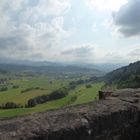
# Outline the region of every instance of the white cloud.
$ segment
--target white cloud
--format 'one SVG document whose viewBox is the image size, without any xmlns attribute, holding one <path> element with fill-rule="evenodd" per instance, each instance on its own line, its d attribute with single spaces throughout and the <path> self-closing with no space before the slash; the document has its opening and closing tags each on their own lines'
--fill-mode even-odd
<svg viewBox="0 0 140 140">
<path fill-rule="evenodd" d="M 11 11 L 17 11 L 18 9 L 18 11 L 23 9 L 25 5 L 26 6 L 28 4 L 28 0 L 11 0 L 10 2 L 6 0 L 4 1 L 6 1 L 6 5 L 10 8 Z M 22 6 L 21 7 L 21 5 L 22 5 Z"/>
<path fill-rule="evenodd" d="M 57 47 L 61 47 L 60 46 L 65 38 L 69 35 L 69 31 L 67 31 L 63 29 L 63 24 L 58 20 L 58 16 L 56 20 L 55 17 L 52 22 L 53 23 L 42 23 L 42 22 L 34 24 L 34 26 L 32 26 L 28 24 L 22 24 L 17 28 L 16 28 L 10 32 L 8 36 L 5 37 L 0 39 L 0 46 L 1 50 L 3 48 L 3 51 L 7 52 L 7 55 L 11 56 L 13 59 L 13 57 L 18 58 L 22 58 L 24 59 L 28 57 L 30 59 L 33 55 L 34 54 L 39 53 L 41 54 L 42 52 L 42 56 L 41 60 L 44 56 L 44 59 L 49 59 L 55 50 L 57 50 Z M 54 25 L 54 21 L 55 19 L 55 23 Z M 62 19 L 62 17 L 59 18 Z"/>
<path fill-rule="evenodd" d="M 96 45 L 88 43 L 96 41 L 100 44 L 102 36 L 104 37 L 103 42 L 106 38 L 104 35 L 99 33 L 102 29 L 101 33 L 108 33 L 116 29 L 114 34 L 118 33 L 118 29 L 120 25 L 116 27 L 113 23 L 110 17 L 103 17 L 110 12 L 115 11 L 119 11 L 119 7 L 128 1 L 124 0 L 88 0 L 88 6 L 93 9 L 104 10 L 105 14 L 97 15 L 102 13 L 96 11 L 92 16 L 91 10 L 87 9 L 87 7 L 83 5 L 78 5 L 79 2 L 73 0 L 73 5 L 72 5 L 72 0 L 9 0 L 0 0 L 0 15 L 1 19 L 0 26 L 0 57 L 4 57 L 16 59 L 34 59 L 46 60 L 73 61 L 98 62 L 117 61 L 117 59 L 122 58 L 126 61 L 126 59 L 133 60 L 135 55 L 135 58 L 139 58 L 138 54 L 139 49 L 128 51 L 123 54 L 118 51 L 122 46 L 120 45 L 116 51 L 111 51 L 114 49 L 108 46 L 108 48 L 112 50 L 107 50 L 107 47 L 101 46 L 103 47 L 96 47 Z M 77 10 L 83 7 L 83 14 Z M 92 33 L 93 36 L 91 36 L 91 29 L 93 32 L 97 32 L 97 35 Z M 101 25 L 100 21 L 106 19 L 102 24 Z M 89 26 L 92 24 L 92 26 L 89 31 Z M 104 45 L 109 43 L 105 42 Z M 71 45 L 73 44 L 79 44 L 77 45 Z M 106 28 L 101 27 L 102 25 Z M 110 38 L 111 41 L 114 39 Z M 112 42 L 109 44 L 114 44 Z M 79 3 L 83 4 L 83 2 Z"/>
<path fill-rule="evenodd" d="M 71 5 L 70 1 L 72 0 L 52 0 L 54 1 L 50 0 L 41 0 L 38 5 L 37 8 L 37 9 L 40 14 L 47 15 L 59 15 L 63 14 L 69 10 L 71 6 Z"/>
<path fill-rule="evenodd" d="M 139 60 L 140 62 L 140 44 L 137 44 L 139 45 L 131 46 L 131 50 L 128 52 L 128 56 L 129 60 L 134 61 L 138 61 Z"/>
<path fill-rule="evenodd" d="M 12 0 L 11 4 L 8 0 L 2 0 L 0 4 L 0 13 L 1 17 L 0 28 L 0 53 L 1 57 L 7 57 L 17 59 L 32 59 L 32 57 L 37 56 L 41 56 L 37 59 L 49 59 L 53 58 L 54 52 L 55 54 L 56 47 L 60 47 L 63 43 L 62 44 L 63 40 L 71 34 L 71 30 L 65 30 L 63 24 L 64 22 L 63 15 L 70 7 L 70 0 L 56 0 L 52 2 L 51 0 L 47 1 L 45 0 L 41 0 L 36 4 L 30 5 L 29 2 L 31 0 Z M 48 16 L 52 16 L 50 20 L 49 21 L 47 20 Z"/>
<path fill-rule="evenodd" d="M 127 3 L 127 0 L 88 0 L 88 6 L 93 9 L 94 8 L 95 8 L 102 11 L 103 10 L 105 10 L 118 11 L 123 4 Z"/>
<path fill-rule="evenodd" d="M 96 23 L 94 22 L 92 25 L 92 32 L 98 32 L 98 28 Z"/>
<path fill-rule="evenodd" d="M 113 25 L 113 21 L 110 19 L 106 19 L 100 24 L 103 26 L 107 29 L 110 29 Z"/>
</svg>

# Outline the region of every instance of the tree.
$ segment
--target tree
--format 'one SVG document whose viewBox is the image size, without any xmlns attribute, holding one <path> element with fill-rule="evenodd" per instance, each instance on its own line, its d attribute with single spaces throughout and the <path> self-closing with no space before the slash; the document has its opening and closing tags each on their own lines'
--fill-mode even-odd
<svg viewBox="0 0 140 140">
<path fill-rule="evenodd" d="M 29 99 L 27 105 L 29 107 L 33 107 L 37 105 L 36 99 Z"/>
<path fill-rule="evenodd" d="M 13 102 L 8 102 L 6 103 L 1 105 L 0 108 L 3 109 L 9 109 L 18 108 L 22 107 L 22 106 Z"/>
<path fill-rule="evenodd" d="M 87 86 L 86 84 L 86 88 L 91 88 L 92 87 L 89 83 Z"/>
</svg>

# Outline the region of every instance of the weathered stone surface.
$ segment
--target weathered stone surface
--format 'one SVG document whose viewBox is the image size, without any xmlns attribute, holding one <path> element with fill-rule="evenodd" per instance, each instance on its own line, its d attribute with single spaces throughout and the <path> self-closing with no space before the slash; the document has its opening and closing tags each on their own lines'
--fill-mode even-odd
<svg viewBox="0 0 140 140">
<path fill-rule="evenodd" d="M 140 89 L 132 90 L 134 89 L 126 89 L 115 92 L 117 96 L 96 102 L 92 102 L 87 104 L 71 107 L 63 108 L 58 110 L 43 112 L 45 113 L 38 113 L 28 116 L 9 119 L 0 119 L 0 140 L 140 140 L 140 96 L 133 96 L 140 93 Z M 130 102 L 136 99 L 137 99 L 137 102 Z"/>
</svg>

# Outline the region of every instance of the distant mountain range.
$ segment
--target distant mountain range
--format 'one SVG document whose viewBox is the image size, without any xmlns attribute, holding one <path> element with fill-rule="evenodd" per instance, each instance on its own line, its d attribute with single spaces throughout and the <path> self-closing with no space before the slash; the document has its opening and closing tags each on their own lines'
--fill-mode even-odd
<svg viewBox="0 0 140 140">
<path fill-rule="evenodd" d="M 0 74 L 11 73 L 19 74 L 25 72 L 23 73 L 38 74 L 46 74 L 54 76 L 57 75 L 57 76 L 60 75 L 81 75 L 81 76 L 85 74 L 86 75 L 96 76 L 100 76 L 104 75 L 104 72 L 101 71 L 96 69 L 83 67 L 72 65 L 61 65 L 53 63 L 48 64 L 43 66 L 42 64 L 41 66 L 37 65 L 32 65 L 16 64 L 0 64 Z"/>
<path fill-rule="evenodd" d="M 106 81 L 110 84 L 117 84 L 118 86 L 118 88 L 137 88 L 139 87 L 140 89 L 140 61 L 137 61 L 137 62 L 129 64 L 128 66 L 123 66 L 125 67 L 120 68 L 109 73 L 105 76 Z"/>
<path fill-rule="evenodd" d="M 109 63 L 95 64 L 91 63 L 87 63 L 73 62 L 70 63 L 69 61 L 69 63 L 59 62 L 42 61 L 36 61 L 24 60 L 20 60 L 0 59 L 0 64 L 17 65 L 32 66 L 38 67 L 42 66 L 40 67 L 45 66 L 56 66 L 60 67 L 61 65 L 61 67 L 72 66 L 72 67 L 74 66 L 82 68 L 95 69 L 101 71 L 105 73 L 111 72 L 111 71 L 121 67 L 122 66 L 126 65 L 127 64 L 119 63 L 121 64 Z"/>
</svg>

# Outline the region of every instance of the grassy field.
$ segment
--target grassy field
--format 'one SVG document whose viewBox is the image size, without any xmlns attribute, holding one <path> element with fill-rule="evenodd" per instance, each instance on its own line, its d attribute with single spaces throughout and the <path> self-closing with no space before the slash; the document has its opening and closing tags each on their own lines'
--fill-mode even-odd
<svg viewBox="0 0 140 140">
<path fill-rule="evenodd" d="M 63 80 L 51 79 L 47 77 L 42 76 L 36 77 L 35 77 L 31 79 L 10 80 L 10 84 L 11 83 L 20 87 L 16 89 L 11 88 L 10 87 L 8 91 L 0 92 L 0 104 L 5 103 L 9 101 L 10 103 L 10 101 L 24 105 L 27 103 L 27 100 L 40 95 L 48 94 L 52 91 L 56 89 L 59 89 L 60 87 L 67 86 L 70 81 L 74 79 L 67 79 Z M 101 89 L 104 84 L 102 81 L 101 83 L 97 83 L 91 84 L 91 87 L 89 88 L 86 87 L 85 84 L 81 85 L 79 85 L 73 90 L 71 90 L 69 94 L 65 97 L 64 98 L 52 101 L 42 104 L 40 104 L 32 108 L 27 108 L 9 109 L 0 109 L 0 117 L 8 117 L 19 116 L 29 114 L 36 112 L 40 112 L 52 109 L 60 108 L 65 106 L 74 105 L 85 103 L 98 99 L 97 92 Z M 21 93 L 21 91 L 32 87 L 33 87 L 33 89 L 27 92 Z M 35 89 L 35 87 L 39 87 L 39 89 Z"/>
<path fill-rule="evenodd" d="M 20 87 L 16 89 L 10 88 L 6 91 L 0 92 L 0 104 L 12 101 L 13 102 L 18 103 L 22 105 L 25 105 L 27 102 L 27 100 L 35 97 L 41 95 L 48 94 L 54 90 L 59 88 L 63 86 L 68 86 L 66 85 L 70 82 L 67 80 L 59 80 L 53 79 L 53 80 L 46 77 L 35 77 L 31 79 L 30 79 L 10 80 L 9 82 L 15 85 L 17 85 Z M 29 88 L 33 88 L 33 89 L 27 92 L 22 93 L 20 92 L 24 90 Z M 37 87 L 39 87 L 39 89 L 34 89 Z"/>
<path fill-rule="evenodd" d="M 98 95 L 97 95 L 99 90 L 101 89 L 104 84 L 103 82 L 101 83 L 92 84 L 92 87 L 91 88 L 87 88 L 84 86 L 78 87 L 81 88 L 76 90 L 78 91 L 76 91 L 78 96 L 76 97 L 78 97 L 76 101 L 73 103 L 74 105 L 79 104 L 86 103 L 92 101 L 96 99 L 98 99 Z M 73 95 L 75 95 L 75 92 L 73 92 Z"/>
</svg>

